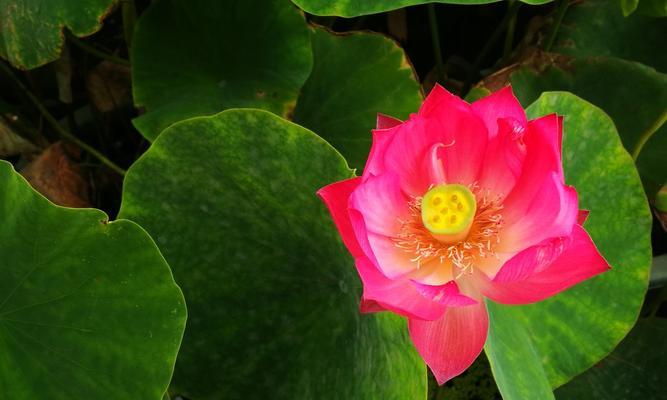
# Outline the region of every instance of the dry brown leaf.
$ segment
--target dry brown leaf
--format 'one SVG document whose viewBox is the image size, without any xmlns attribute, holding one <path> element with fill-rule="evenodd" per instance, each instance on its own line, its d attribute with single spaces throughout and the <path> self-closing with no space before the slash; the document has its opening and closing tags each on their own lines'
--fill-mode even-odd
<svg viewBox="0 0 667 400">
<path fill-rule="evenodd" d="M 20 154 L 28 154 L 37 152 L 38 148 L 33 144 L 27 140 L 15 133 L 11 127 L 6 123 L 4 119 L 0 117 L 0 158 L 11 157 Z"/>
<path fill-rule="evenodd" d="M 71 154 L 76 154 L 79 150 L 61 142 L 57 142 L 49 147 L 23 169 L 21 173 L 35 189 L 56 204 L 69 207 L 82 208 L 91 207 L 89 182 L 85 177 L 85 170 L 73 161 Z"/>
<path fill-rule="evenodd" d="M 125 104 L 131 103 L 131 72 L 130 67 L 113 63 L 109 61 L 103 61 L 90 71 L 86 79 L 88 93 L 96 109 L 103 113 L 111 112 Z"/>
</svg>

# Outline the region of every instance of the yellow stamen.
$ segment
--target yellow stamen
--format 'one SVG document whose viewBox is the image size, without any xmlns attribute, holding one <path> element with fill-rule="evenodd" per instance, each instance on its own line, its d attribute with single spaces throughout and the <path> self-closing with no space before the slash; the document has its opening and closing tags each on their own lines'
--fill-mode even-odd
<svg viewBox="0 0 667 400">
<path fill-rule="evenodd" d="M 494 249 L 499 240 L 499 232 L 503 224 L 501 211 L 502 205 L 499 199 L 489 197 L 487 192 L 473 184 L 466 188 L 472 192 L 476 201 L 476 211 L 473 215 L 472 224 L 467 235 L 459 241 L 446 243 L 436 239 L 434 234 L 426 227 L 423 221 L 423 211 L 425 199 L 421 197 L 413 198 L 409 203 L 410 214 L 405 220 L 400 220 L 401 230 L 393 239 L 396 246 L 410 255 L 417 268 L 434 261 L 444 265 L 451 262 L 459 271 L 455 279 L 465 273 L 472 273 L 473 266 L 477 260 L 490 257 L 496 257 Z M 458 207 L 447 207 L 440 210 L 440 219 L 446 221 Z M 443 205 L 447 205 L 446 199 L 451 199 L 451 197 L 441 198 Z"/>
</svg>

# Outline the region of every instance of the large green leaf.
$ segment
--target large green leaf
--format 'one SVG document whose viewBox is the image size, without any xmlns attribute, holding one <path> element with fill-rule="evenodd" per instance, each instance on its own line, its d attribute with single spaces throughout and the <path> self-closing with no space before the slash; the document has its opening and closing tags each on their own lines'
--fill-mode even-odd
<svg viewBox="0 0 667 400">
<path fill-rule="evenodd" d="M 522 68 L 512 74 L 510 80 L 517 96 L 523 105 L 528 105 L 537 99 L 542 92 L 557 90 L 569 91 L 601 108 L 613 119 L 625 147 L 629 152 L 633 149 L 641 135 L 664 113 L 667 106 L 667 76 L 641 64 L 613 58 L 582 58 L 538 66 L 537 68 L 527 67 Z M 667 182 L 667 126 L 663 126 L 644 147 L 637 161 L 637 165 L 648 194 L 652 196 L 663 182 Z"/>
<path fill-rule="evenodd" d="M 564 117 L 563 159 L 567 183 L 575 186 L 579 194 L 580 208 L 591 211 L 585 226 L 601 252 L 609 262 L 612 269 L 545 301 L 525 306 L 505 306 L 488 302 L 491 321 L 486 350 L 500 390 L 506 400 L 551 398 L 552 394 L 545 391 L 547 382 L 553 387 L 560 386 L 610 353 L 631 328 L 637 317 L 646 290 L 651 259 L 650 231 L 651 217 L 638 175 L 631 158 L 623 148 L 610 118 L 599 109 L 569 93 L 545 93 L 526 111 L 531 118 L 555 112 Z"/>
<path fill-rule="evenodd" d="M 653 67 L 662 72 L 667 72 L 667 52 L 659 50 L 656 46 L 663 42 L 667 36 L 667 25 L 664 20 L 645 16 L 637 12 L 625 18 L 618 1 L 602 0 L 587 0 L 578 3 L 570 7 L 561 25 L 553 51 L 574 56 L 612 56 L 642 63 Z M 618 82 L 607 82 L 612 85 Z"/>
<path fill-rule="evenodd" d="M 640 320 L 633 329 L 613 353 L 592 368 L 587 371 L 556 391 L 557 398 L 564 400 L 627 400 L 665 399 L 664 377 L 667 367 L 667 320 L 663 318 L 651 318 L 644 320 Z"/>
<path fill-rule="evenodd" d="M 637 12 L 644 15 L 655 17 L 667 17 L 667 0 L 641 0 L 638 7 Z"/>
<path fill-rule="evenodd" d="M 0 326 L 0 389 L 3 398 L 15 400 L 144 399 L 160 400 L 169 383 L 184 327 L 186 315 L 183 297 L 158 249 L 145 231 L 131 221 L 107 222 L 107 216 L 99 210 L 69 209 L 56 206 L 31 189 L 26 181 L 6 162 L 0 161 Z"/>
<path fill-rule="evenodd" d="M 110 10 L 116 0 L 0 0 L 0 56 L 8 60 L 17 68 L 28 69 L 35 68 L 58 58 L 63 42 L 62 28 L 68 28 L 74 35 L 81 36 L 89 35 L 100 29 L 102 20 Z"/>
<path fill-rule="evenodd" d="M 494 3 L 502 0 L 291 0 L 306 12 L 316 15 L 321 15 L 350 17 L 385 12 L 409 6 L 431 3 L 444 3 L 466 5 L 474 5 Z M 525 3 L 537 5 L 551 2 L 553 0 L 520 0 Z"/>
<path fill-rule="evenodd" d="M 127 173 L 120 215 L 140 222 L 156 238 L 188 300 L 190 319 L 176 367 L 172 390 L 194 399 L 424 399 L 427 392 L 424 364 L 410 345 L 404 321 L 393 314 L 359 315 L 360 284 L 355 268 L 315 191 L 324 185 L 353 176 L 344 159 L 326 142 L 307 130 L 262 110 L 228 110 L 215 116 L 190 119 L 173 125 L 162 133 L 147 152 Z"/>
<path fill-rule="evenodd" d="M 285 116 L 293 107 L 300 89 L 310 73 L 312 62 L 309 32 L 302 14 L 286 0 L 232 0 L 218 1 L 196 0 L 157 0 L 142 16 L 137 25 L 132 48 L 134 102 L 146 108 L 148 112 L 135 120 L 135 125 L 146 138 L 152 140 L 165 128 L 173 123 L 193 116 L 210 115 L 228 108 L 249 107 L 265 109 Z"/>
<path fill-rule="evenodd" d="M 370 149 L 371 137 L 370 131 L 375 127 L 377 112 L 403 119 L 419 108 L 422 100 L 419 85 L 403 52 L 396 43 L 378 34 L 358 33 L 347 35 L 336 35 L 317 28 L 313 33 L 314 68 L 298 100 L 293 119 L 300 124 L 314 131 L 327 140 L 343 154 L 353 168 L 363 168 Z"/>
</svg>

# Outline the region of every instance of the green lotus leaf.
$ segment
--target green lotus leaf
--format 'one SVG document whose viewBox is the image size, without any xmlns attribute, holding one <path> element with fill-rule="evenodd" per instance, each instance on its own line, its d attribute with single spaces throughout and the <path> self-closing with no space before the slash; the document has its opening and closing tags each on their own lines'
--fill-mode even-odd
<svg viewBox="0 0 667 400">
<path fill-rule="evenodd" d="M 426 368 L 410 344 L 404 319 L 389 313 L 366 315 L 359 314 L 360 282 L 353 264 L 316 192 L 321 186 L 353 176 L 345 161 L 328 143 L 309 131 L 263 110 L 228 110 L 214 116 L 188 119 L 165 130 L 141 159 L 127 173 L 120 215 L 139 222 L 152 234 L 168 260 L 188 300 L 190 318 L 177 364 L 171 392 L 193 399 L 426 399 Z"/>
<path fill-rule="evenodd" d="M 160 400 L 168 386 L 185 325 L 186 311 L 182 293 L 174 281 L 168 266 L 149 235 L 135 223 L 122 220 L 107 223 L 107 216 L 99 210 L 62 208 L 54 205 L 33 190 L 23 178 L 6 161 L 0 161 L 0 276 L 0 386 L 3 398 L 15 400 L 130 399 Z"/>
<path fill-rule="evenodd" d="M 195 0 L 158 0 L 149 7 L 137 23 L 132 49 L 134 101 L 137 105 L 145 107 L 147 113 L 134 120 L 134 124 L 147 139 L 152 140 L 166 127 L 176 122 L 190 117 L 215 114 L 227 108 L 248 107 L 265 109 L 280 115 L 287 115 L 293 108 L 299 91 L 312 69 L 312 56 L 309 33 L 303 15 L 286 0 L 233 0 L 217 1 Z"/>
<path fill-rule="evenodd" d="M 0 0 L 0 57 L 5 58 L 16 67 L 24 69 L 32 69 L 57 59 L 63 44 L 63 28 L 69 29 L 75 36 L 85 36 L 93 34 L 101 28 L 101 22 L 115 3 L 115 0 Z"/>
<path fill-rule="evenodd" d="M 631 152 L 644 132 L 651 128 L 663 115 L 667 106 L 667 76 L 641 64 L 613 58 L 581 58 L 540 66 L 536 68 L 526 67 L 512 73 L 510 81 L 517 96 L 523 105 L 528 105 L 537 99 L 542 92 L 557 90 L 569 91 L 601 108 L 613 119 L 625 148 Z M 645 145 L 637 160 L 637 166 L 648 194 L 651 198 L 661 185 L 667 181 L 667 126 L 662 126 Z"/>
<path fill-rule="evenodd" d="M 314 59 L 313 71 L 302 90 L 293 117 L 294 121 L 310 129 L 328 141 L 345 156 L 351 167 L 362 169 L 370 149 L 371 131 L 376 125 L 376 116 L 378 112 L 402 119 L 418 109 L 422 101 L 419 85 L 402 49 L 393 41 L 379 34 L 363 33 L 336 35 L 321 29 L 315 29 L 312 36 Z"/>
<path fill-rule="evenodd" d="M 657 399 L 664 395 L 664 387 L 662 378 L 667 367 L 667 319 L 661 318 L 649 318 L 644 320 L 640 320 L 612 354 L 587 371 L 556 391 L 556 395 L 559 400 L 634 400 Z"/>
<path fill-rule="evenodd" d="M 584 57 L 602 56 L 607 57 L 615 57 L 638 62 L 651 66 L 662 72 L 667 72 L 667 52 L 656 50 L 656 43 L 663 43 L 667 33 L 667 26 L 661 18 L 648 17 L 637 11 L 628 17 L 624 16 L 618 1 L 600 0 L 586 0 L 572 5 L 568 10 L 560 27 L 553 51 L 571 56 Z M 619 82 L 611 81 L 606 83 L 613 86 Z"/>
<path fill-rule="evenodd" d="M 298 6 L 305 11 L 311 14 L 318 15 L 352 17 L 385 12 L 405 7 L 430 3 L 441 3 L 465 5 L 478 5 L 498 2 L 502 0 L 291 0 Z M 520 0 L 524 3 L 536 5 L 548 3 L 553 0 Z"/>
<path fill-rule="evenodd" d="M 653 17 L 667 17 L 667 1 L 663 0 L 641 0 L 636 11 L 641 14 Z"/>
<path fill-rule="evenodd" d="M 603 112 L 591 104 L 569 93 L 544 93 L 526 112 L 531 119 L 554 112 L 564 117 L 563 157 L 566 182 L 576 188 L 579 194 L 580 208 L 591 211 L 585 227 L 612 269 L 545 301 L 523 306 L 507 306 L 488 302 L 490 317 L 490 333 L 485 349 L 504 400 L 521 399 L 544 399 L 553 398 L 550 388 L 558 387 L 590 367 L 611 352 L 634 325 L 646 291 L 651 260 L 651 217 L 638 174 L 628 153 L 624 150 L 611 119 Z"/>
</svg>

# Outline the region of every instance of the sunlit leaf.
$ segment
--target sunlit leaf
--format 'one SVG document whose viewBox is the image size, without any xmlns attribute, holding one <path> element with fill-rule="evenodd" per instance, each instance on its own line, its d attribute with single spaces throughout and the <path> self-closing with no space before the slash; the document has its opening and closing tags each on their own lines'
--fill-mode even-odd
<svg viewBox="0 0 667 400">
<path fill-rule="evenodd" d="M 545 91 L 560 90 L 569 91 L 601 108 L 613 119 L 625 148 L 631 152 L 644 132 L 657 122 L 667 107 L 667 76 L 641 64 L 613 58 L 594 57 L 555 62 L 551 64 L 522 68 L 512 73 L 510 80 L 519 99 L 525 105 L 532 103 Z M 663 183 L 667 181 L 667 126 L 662 126 L 645 145 L 637 161 L 637 165 L 648 194 L 651 197 Z"/>
<path fill-rule="evenodd" d="M 569 383 L 556 391 L 556 395 L 559 400 L 634 400 L 657 399 L 664 395 L 664 372 L 667 368 L 667 320 L 663 318 L 650 318 L 645 320 L 641 320 L 615 350 L 609 356 Z"/>
<path fill-rule="evenodd" d="M 552 113 L 564 116 L 563 156 L 566 182 L 576 187 L 579 194 L 580 208 L 591 211 L 585 227 L 612 269 L 545 301 L 525 306 L 505 306 L 488 302 L 491 321 L 486 350 L 500 390 L 505 400 L 552 398 L 547 385 L 555 388 L 565 383 L 610 353 L 632 327 L 642 304 L 648 281 L 648 273 L 651 260 L 651 217 L 638 175 L 631 158 L 623 148 L 610 118 L 594 106 L 570 94 L 557 92 L 544 94 L 526 111 L 531 118 Z"/>
<path fill-rule="evenodd" d="M 152 140 L 165 128 L 171 124 L 189 117 L 214 114 L 228 108 L 239 107 L 263 108 L 279 115 L 286 115 L 293 109 L 299 90 L 309 75 L 312 65 L 312 56 L 309 33 L 303 15 L 286 0 L 233 0 L 217 1 L 195 0 L 160 0 L 153 3 L 140 18 L 134 36 L 132 50 L 134 99 L 136 104 L 145 107 L 147 113 L 134 120 L 135 125 L 146 138 Z"/>
<path fill-rule="evenodd" d="M 77 36 L 88 36 L 101 28 L 101 22 L 114 4 L 115 0 L 0 0 L 0 57 L 7 59 L 16 67 L 24 69 L 32 69 L 54 60 L 58 58 L 63 42 L 63 28 L 67 29 Z"/>
<path fill-rule="evenodd" d="M 106 214 L 94 209 L 66 209 L 54 205 L 37 193 L 5 161 L 0 161 L 0 314 L 0 397 L 15 400 L 131 399 L 160 400 L 169 383 L 185 324 L 186 312 L 183 297 L 158 249 L 145 231 L 131 221 L 107 222 Z"/>
<path fill-rule="evenodd" d="M 636 61 L 653 67 L 662 72 L 667 72 L 667 52 L 656 49 L 656 43 L 663 43 L 667 33 L 667 25 L 664 20 L 645 16 L 638 11 L 625 18 L 617 0 L 589 0 L 574 3 L 569 9 L 560 27 L 553 51 L 577 57 L 588 57 L 595 56 L 616 57 L 632 61 Z M 612 85 L 618 83 L 611 81 L 607 84 Z"/>
<path fill-rule="evenodd" d="M 337 35 L 318 28 L 313 33 L 314 68 L 300 95 L 293 119 L 298 123 L 310 129 L 330 142 L 348 161 L 351 167 L 362 169 L 370 149 L 371 131 L 376 125 L 376 116 L 378 112 L 398 118 L 405 119 L 419 108 L 422 100 L 419 87 L 412 70 L 402 50 L 395 42 L 378 34 L 364 33 Z"/>
<path fill-rule="evenodd" d="M 502 0 L 291 0 L 306 12 L 316 15 L 333 15 L 345 17 L 352 17 L 389 11 L 405 7 L 430 3 L 442 3 L 466 5 L 478 5 L 498 2 Z M 551 2 L 553 0 L 520 0 L 528 4 L 543 4 Z"/>
<path fill-rule="evenodd" d="M 359 314 L 360 282 L 352 262 L 315 191 L 329 183 L 353 176 L 344 159 L 329 144 L 306 129 L 260 110 L 228 110 L 212 117 L 195 118 L 178 123 L 164 131 L 147 152 L 127 173 L 120 216 L 138 221 L 153 235 L 171 266 L 187 297 L 190 317 L 171 390 L 192 399 L 424 399 L 427 391 L 425 365 L 411 346 L 404 319 L 388 313 L 369 315 Z"/>
</svg>

